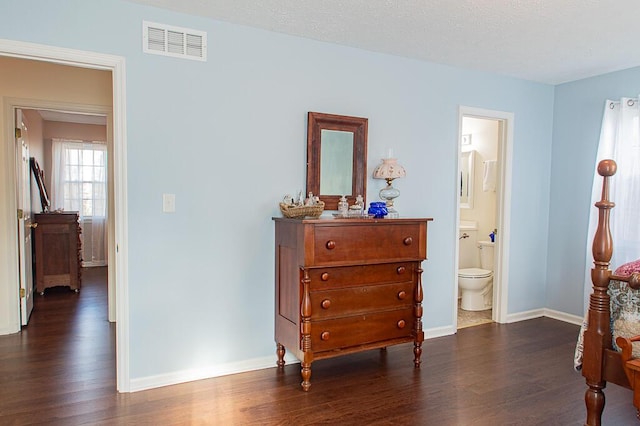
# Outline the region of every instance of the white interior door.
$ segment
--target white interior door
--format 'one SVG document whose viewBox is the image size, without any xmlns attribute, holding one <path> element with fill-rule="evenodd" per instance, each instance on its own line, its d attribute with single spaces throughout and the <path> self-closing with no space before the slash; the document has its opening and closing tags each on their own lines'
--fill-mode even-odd
<svg viewBox="0 0 640 426">
<path fill-rule="evenodd" d="M 27 128 L 24 123 L 21 110 L 16 109 L 16 147 L 18 179 L 17 198 L 18 216 L 19 265 L 21 320 L 23 326 L 27 324 L 33 308 L 33 295 L 34 291 L 33 284 L 32 248 L 31 229 L 38 225 L 32 223 L 31 218 L 30 161 L 27 133 Z"/>
</svg>

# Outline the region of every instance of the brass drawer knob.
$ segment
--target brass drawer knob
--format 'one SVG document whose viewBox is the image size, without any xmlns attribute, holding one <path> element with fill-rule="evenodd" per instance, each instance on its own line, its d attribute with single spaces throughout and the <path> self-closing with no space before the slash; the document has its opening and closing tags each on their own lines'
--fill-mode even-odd
<svg viewBox="0 0 640 426">
<path fill-rule="evenodd" d="M 397 274 L 404 274 L 406 270 L 406 267 L 402 266 L 401 266 L 397 268 Z"/>
<path fill-rule="evenodd" d="M 328 281 L 329 279 L 329 273 L 325 272 L 321 274 L 321 280 L 324 281 Z"/>
<path fill-rule="evenodd" d="M 403 300 L 406 298 L 406 292 L 404 291 L 400 291 L 397 295 L 398 299 Z"/>
<path fill-rule="evenodd" d="M 326 299 L 321 302 L 321 307 L 324 309 L 328 309 L 331 305 L 331 301 L 328 299 Z"/>
<path fill-rule="evenodd" d="M 404 320 L 400 320 L 397 322 L 397 326 L 399 329 L 403 329 L 405 326 L 406 325 Z"/>
<path fill-rule="evenodd" d="M 330 333 L 327 331 L 325 331 L 321 333 L 321 340 L 325 341 L 329 340 L 330 336 Z"/>
<path fill-rule="evenodd" d="M 403 243 L 407 246 L 411 245 L 413 241 L 412 237 L 409 236 L 409 237 L 404 238 Z"/>
<path fill-rule="evenodd" d="M 331 240 L 329 240 L 326 244 L 326 248 L 330 250 L 333 250 L 336 246 L 336 245 L 335 241 Z"/>
</svg>

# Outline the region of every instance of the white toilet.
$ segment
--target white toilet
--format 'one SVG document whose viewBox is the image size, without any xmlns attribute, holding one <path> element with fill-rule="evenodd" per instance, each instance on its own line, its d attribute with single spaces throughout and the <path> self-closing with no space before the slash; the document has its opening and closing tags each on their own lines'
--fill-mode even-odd
<svg viewBox="0 0 640 426">
<path fill-rule="evenodd" d="M 461 230 L 460 249 L 460 265 L 461 269 L 458 270 L 458 283 L 461 296 L 461 309 L 471 311 L 479 311 L 491 309 L 492 305 L 493 293 L 494 243 L 489 241 L 480 241 L 476 243 L 476 230 Z M 480 267 L 477 267 L 478 250 L 479 252 Z M 462 238 L 465 233 L 469 237 Z"/>
</svg>

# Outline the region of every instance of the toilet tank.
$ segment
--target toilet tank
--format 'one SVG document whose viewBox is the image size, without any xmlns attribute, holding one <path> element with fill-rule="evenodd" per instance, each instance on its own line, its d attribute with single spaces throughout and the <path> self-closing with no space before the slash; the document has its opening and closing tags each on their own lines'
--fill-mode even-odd
<svg viewBox="0 0 640 426">
<path fill-rule="evenodd" d="M 477 230 L 468 228 L 464 229 L 461 227 L 459 235 L 459 269 L 478 267 L 479 265 L 479 253 L 477 242 Z M 467 237 L 463 237 L 466 233 Z"/>
<path fill-rule="evenodd" d="M 494 269 L 494 255 L 495 243 L 490 241 L 479 241 L 477 245 L 480 250 L 480 268 L 493 271 Z"/>
</svg>

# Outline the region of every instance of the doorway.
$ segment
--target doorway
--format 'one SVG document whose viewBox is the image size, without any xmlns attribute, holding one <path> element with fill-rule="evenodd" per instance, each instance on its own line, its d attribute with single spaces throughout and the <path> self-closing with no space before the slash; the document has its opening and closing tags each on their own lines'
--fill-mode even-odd
<svg viewBox="0 0 640 426">
<path fill-rule="evenodd" d="M 457 219 L 455 239 L 456 243 L 455 302 L 457 307 L 460 294 L 459 279 L 458 275 L 460 267 L 470 259 L 461 257 L 459 241 L 466 241 L 476 231 L 478 239 L 471 245 L 474 267 L 480 267 L 480 247 L 487 249 L 485 242 L 495 241 L 491 248 L 494 256 L 491 293 L 485 306 L 491 306 L 490 315 L 484 307 L 477 312 L 484 312 L 471 320 L 479 323 L 490 322 L 507 323 L 508 261 L 510 225 L 511 159 L 514 117 L 512 113 L 460 106 L 459 115 L 458 160 L 458 169 L 456 181 Z M 471 163 L 473 184 L 458 181 L 468 170 Z M 454 323 L 457 330 L 459 322 L 457 308 L 454 315 Z M 461 193 L 461 183 L 463 188 L 472 188 Z M 479 132 L 474 142 L 474 131 Z M 464 238 L 465 229 L 469 230 Z"/>
<path fill-rule="evenodd" d="M 30 212 L 34 217 L 32 226 L 38 232 L 38 225 L 35 214 L 60 211 L 77 212 L 80 224 L 80 250 L 81 266 L 86 273 L 88 267 L 106 267 L 108 263 L 108 228 L 114 226 L 108 211 L 108 201 L 113 202 L 113 192 L 106 177 L 112 174 L 112 168 L 106 152 L 113 152 L 112 142 L 107 136 L 112 125 L 107 121 L 111 114 L 107 108 L 85 107 L 83 112 L 73 109 L 73 105 L 65 104 L 65 109 L 53 109 L 56 103 L 50 103 L 49 109 L 27 109 L 33 107 L 33 101 L 25 100 L 20 108 L 16 108 L 16 117 L 20 116 L 28 117 L 32 124 L 28 139 L 33 163 L 38 165 L 40 192 L 46 194 L 47 203 L 34 201 Z M 105 299 L 107 312 L 113 312 L 114 298 L 113 284 L 105 277 L 103 281 L 107 283 L 107 292 L 111 297 Z M 44 283 L 44 277 L 40 275 L 42 289 L 56 284 L 52 282 Z M 35 201 L 38 194 L 38 185 L 33 185 L 32 197 Z M 103 111 L 106 113 L 88 113 L 87 110 Z M 109 315 L 110 322 L 115 322 L 115 315 Z M 22 326 L 27 325 L 23 319 Z M 19 257 L 23 257 L 20 249 Z M 40 263 L 45 258 L 40 257 Z M 55 268 L 55 262 L 50 266 Z M 27 296 L 32 292 L 26 291 Z"/>
<path fill-rule="evenodd" d="M 108 316 L 116 320 L 116 366 L 117 388 L 119 392 L 128 392 L 130 388 L 128 347 L 129 339 L 128 321 L 127 238 L 126 156 L 125 85 L 124 58 L 116 56 L 8 40 L 0 40 L 0 58 L 67 67 L 71 73 L 89 69 L 109 72 L 109 92 L 112 107 L 106 112 L 112 125 L 109 136 L 113 142 L 113 152 L 111 156 L 113 168 L 110 185 L 113 190 L 112 214 L 113 224 L 110 228 L 109 245 L 109 260 L 113 277 L 108 278 L 113 285 L 114 301 Z M 15 150 L 13 142 L 12 113 L 15 107 L 25 106 L 37 108 L 46 108 L 60 104 L 53 101 L 38 101 L 30 105 L 22 100 L 5 96 L 3 104 L 2 134 L 5 142 L 0 150 L 0 163 L 5 179 L 0 180 L 0 198 L 3 202 L 0 208 L 0 235 L 7 241 L 4 256 L 0 256 L 0 294 L 7 295 L 0 298 L 4 312 L 0 317 L 0 333 L 6 334 L 18 332 L 20 328 L 18 321 L 20 314 L 19 306 L 12 296 L 19 292 L 12 289 L 18 281 L 17 272 L 17 237 L 15 221 L 16 204 L 15 191 Z M 53 86 L 37 85 L 45 91 L 28 99 L 52 99 Z"/>
</svg>

